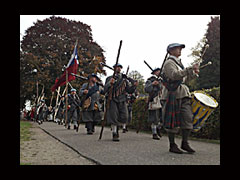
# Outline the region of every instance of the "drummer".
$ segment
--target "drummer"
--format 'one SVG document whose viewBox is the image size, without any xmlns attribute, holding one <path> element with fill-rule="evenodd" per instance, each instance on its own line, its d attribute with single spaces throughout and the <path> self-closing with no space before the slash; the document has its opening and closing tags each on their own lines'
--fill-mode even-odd
<svg viewBox="0 0 240 180">
<path fill-rule="evenodd" d="M 163 119 L 164 127 L 167 131 L 169 140 L 170 148 L 169 150 L 170 152 L 182 154 L 184 150 L 190 153 L 196 152 L 190 147 L 188 142 L 188 138 L 193 127 L 192 121 L 193 117 L 191 106 L 191 96 L 188 88 L 185 83 L 186 81 L 196 77 L 199 72 L 199 64 L 195 64 L 192 66 L 185 68 L 182 63 L 180 58 L 182 48 L 186 48 L 184 44 L 173 43 L 168 45 L 167 50 L 169 56 L 165 62 L 162 72 L 163 74 L 163 81 L 164 83 L 161 100 L 163 107 Z M 182 136 L 181 151 L 175 142 L 175 134 L 179 131 L 180 127 L 182 131 Z"/>
</svg>

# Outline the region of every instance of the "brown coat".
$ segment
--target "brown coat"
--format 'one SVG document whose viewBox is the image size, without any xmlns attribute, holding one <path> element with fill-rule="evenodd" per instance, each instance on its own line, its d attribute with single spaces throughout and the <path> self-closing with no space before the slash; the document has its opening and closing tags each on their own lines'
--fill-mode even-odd
<svg viewBox="0 0 240 180">
<path fill-rule="evenodd" d="M 183 80 L 183 84 L 182 84 L 177 88 L 176 93 L 176 99 L 181 99 L 185 97 L 191 97 L 189 90 L 189 89 L 184 83 L 196 77 L 197 77 L 193 70 L 193 69 L 191 66 L 186 68 L 182 70 L 173 60 L 169 59 L 167 59 L 163 67 L 163 72 L 166 76 L 168 78 L 172 80 Z M 163 87 L 161 100 L 166 100 L 167 98 L 168 91 L 164 85 Z"/>
</svg>

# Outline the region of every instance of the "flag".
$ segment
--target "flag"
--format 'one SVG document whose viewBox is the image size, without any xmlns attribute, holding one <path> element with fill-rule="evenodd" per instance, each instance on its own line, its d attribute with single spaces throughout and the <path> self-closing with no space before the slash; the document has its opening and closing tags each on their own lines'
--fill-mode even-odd
<svg viewBox="0 0 240 180">
<path fill-rule="evenodd" d="M 77 41 L 75 45 L 74 51 L 70 59 L 64 72 L 60 78 L 56 78 L 55 83 L 51 89 L 53 91 L 55 91 L 58 87 L 66 84 L 66 69 L 68 72 L 68 81 L 76 80 L 75 79 L 76 77 L 70 74 L 72 73 L 76 74 L 77 72 L 79 61 L 78 62 L 77 47 Z"/>
</svg>

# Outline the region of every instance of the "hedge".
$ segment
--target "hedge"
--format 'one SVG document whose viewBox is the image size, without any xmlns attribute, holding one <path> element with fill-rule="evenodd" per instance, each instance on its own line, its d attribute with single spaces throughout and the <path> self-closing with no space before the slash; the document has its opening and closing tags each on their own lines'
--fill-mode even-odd
<svg viewBox="0 0 240 180">
<path fill-rule="evenodd" d="M 190 133 L 192 137 L 211 139 L 215 139 L 219 140 L 220 138 L 220 87 L 215 87 L 211 89 L 201 89 L 205 92 L 214 98 L 215 98 L 218 103 L 218 106 L 207 119 L 203 127 L 197 132 Z M 132 116 L 132 120 L 130 124 L 129 123 L 129 127 L 134 129 L 138 129 L 140 124 L 140 131 L 150 131 L 151 129 L 151 124 L 147 122 L 148 118 L 148 110 L 146 106 L 147 104 L 147 97 L 143 97 L 136 99 L 136 100 L 133 104 Z M 164 130 L 161 132 L 166 133 Z"/>
</svg>

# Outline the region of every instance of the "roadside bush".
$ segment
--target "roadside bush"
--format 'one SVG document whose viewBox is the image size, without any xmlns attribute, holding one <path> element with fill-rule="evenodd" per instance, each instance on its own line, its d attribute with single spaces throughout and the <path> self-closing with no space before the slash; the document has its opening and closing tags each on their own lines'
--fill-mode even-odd
<svg viewBox="0 0 240 180">
<path fill-rule="evenodd" d="M 207 119 L 203 127 L 197 132 L 191 133 L 191 136 L 199 138 L 214 139 L 220 140 L 220 87 L 215 87 L 211 89 L 201 89 L 205 92 L 214 98 L 218 102 L 218 106 Z M 129 127 L 134 129 L 138 129 L 140 125 L 140 130 L 148 131 L 151 130 L 151 124 L 148 123 L 148 110 L 146 106 L 147 104 L 147 97 L 143 97 L 136 99 L 136 100 L 133 105 L 132 117 L 132 121 Z M 165 133 L 164 129 L 162 132 Z"/>
</svg>

